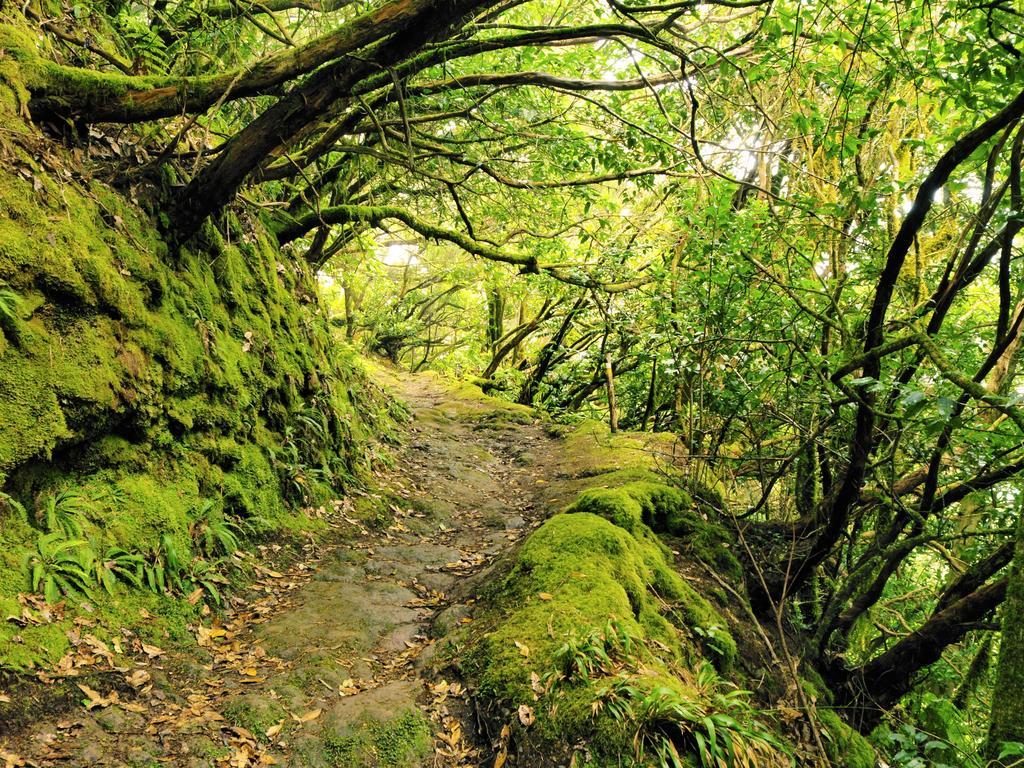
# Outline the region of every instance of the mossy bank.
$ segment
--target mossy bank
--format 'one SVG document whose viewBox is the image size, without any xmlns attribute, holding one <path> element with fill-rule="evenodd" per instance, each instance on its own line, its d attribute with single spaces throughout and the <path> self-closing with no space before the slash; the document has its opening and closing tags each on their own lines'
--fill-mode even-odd
<svg viewBox="0 0 1024 768">
<path fill-rule="evenodd" d="M 97 633 L 137 620 L 141 610 L 161 617 L 162 630 L 179 636 L 204 601 L 215 607 L 233 571 L 232 552 L 249 541 L 306 530 L 319 524 L 301 510 L 323 504 L 367 468 L 370 437 L 388 431 L 390 402 L 369 384 L 354 353 L 336 343 L 318 300 L 315 278 L 297 259 L 283 257 L 258 218 L 224 217 L 188 246 L 171 249 L 160 236 L 158 224 L 130 200 L 137 190 L 116 190 L 91 177 L 67 151 L 30 132 L 0 146 L 0 556 L 0 611 L 25 620 L 0 624 L 0 668 L 22 669 L 54 663 L 65 653 L 67 624 L 84 601 Z M 63 620 L 48 620 L 21 595 L 34 591 L 66 603 Z"/>
</svg>

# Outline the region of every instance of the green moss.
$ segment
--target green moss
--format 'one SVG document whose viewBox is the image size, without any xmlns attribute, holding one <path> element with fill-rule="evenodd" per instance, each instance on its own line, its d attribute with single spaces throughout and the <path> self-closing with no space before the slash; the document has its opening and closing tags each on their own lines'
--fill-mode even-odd
<svg viewBox="0 0 1024 768">
<path fill-rule="evenodd" d="M 826 752 L 833 765 L 845 768 L 875 768 L 878 762 L 877 754 L 866 739 L 843 722 L 833 710 L 821 707 L 817 709 L 817 720 L 823 731 Z"/>
<path fill-rule="evenodd" d="M 3 659 L 3 666 L 16 671 L 22 671 L 50 666 L 60 660 L 71 646 L 66 635 L 70 625 L 66 622 L 20 627 L 9 621 L 4 621 L 0 626 L 0 659 Z M 0 599 L 0 611 L 5 616 L 21 616 L 21 607 L 16 601 L 8 599 Z"/>
<path fill-rule="evenodd" d="M 600 516 L 631 533 L 639 534 L 644 523 L 642 505 L 622 488 L 595 488 L 582 493 L 566 512 L 586 512 Z"/>
<path fill-rule="evenodd" d="M 1024 521 L 1018 521 L 1015 551 L 1010 573 L 1005 605 L 1001 609 L 1002 629 L 992 705 L 990 730 L 985 750 L 990 759 L 998 757 L 1003 742 L 1018 742 L 1024 739 L 1024 634 L 1024 541 Z"/>
<path fill-rule="evenodd" d="M 275 700 L 254 696 L 244 696 L 230 700 L 221 713 L 231 724 L 244 728 L 250 732 L 258 739 L 265 742 L 269 741 L 265 731 L 282 720 L 288 718 L 288 714 L 282 704 Z"/>
<path fill-rule="evenodd" d="M 708 648 L 724 668 L 729 664 L 736 649 L 719 614 L 668 566 L 664 549 L 641 520 L 642 506 L 627 493 L 589 493 L 571 514 L 557 515 L 546 522 L 523 544 L 508 575 L 482 597 L 487 611 L 471 626 L 468 651 L 460 651 L 462 666 L 481 694 L 512 706 L 533 702 L 532 674 L 543 676 L 561 669 L 559 650 L 567 638 L 600 631 L 612 620 L 645 648 L 658 650 L 643 661 L 649 673 L 674 681 L 670 667 L 697 659 L 699 646 Z M 557 707 L 537 707 L 537 731 L 553 742 L 582 738 L 603 742 L 611 752 L 629 742 L 623 726 L 603 718 L 592 719 L 595 685 L 587 683 L 562 692 Z M 591 511 L 582 511 L 583 507 L 605 511 L 633 528 L 633 532 Z"/>
<path fill-rule="evenodd" d="M 584 512 L 601 516 L 659 551 L 663 557 L 668 549 L 653 535 L 652 531 L 665 531 L 679 535 L 701 531 L 705 539 L 692 535 L 688 542 L 700 546 L 703 551 L 720 551 L 732 558 L 721 557 L 728 567 L 725 576 L 736 577 L 740 566 L 724 546 L 724 534 L 718 534 L 712 526 L 706 523 L 699 527 L 694 522 L 696 514 L 690 509 L 692 502 L 684 492 L 663 484 L 649 481 L 637 481 L 615 488 L 596 488 L 585 491 L 566 509 L 567 514 Z M 713 653 L 720 668 L 727 669 L 732 665 L 736 652 L 735 642 L 728 632 L 724 618 L 692 587 L 667 568 L 654 571 L 656 592 L 665 599 L 672 600 L 680 625 L 691 629 L 696 635 L 701 646 L 707 651 Z M 709 540 L 714 542 L 718 550 L 712 550 Z"/>
<path fill-rule="evenodd" d="M 382 721 L 370 720 L 363 723 L 352 733 L 346 735 L 330 733 L 323 738 L 323 746 L 329 765 L 341 768 L 411 768 L 432 752 L 431 726 L 420 712 L 408 711 L 392 719 Z"/>
<path fill-rule="evenodd" d="M 178 251 L 172 260 L 157 228 L 137 207 L 103 183 L 55 179 L 18 145 L 11 145 L 12 166 L 31 170 L 31 177 L 0 170 L 0 280 L 19 294 L 18 317 L 0 329 L 0 487 L 31 508 L 36 499 L 65 489 L 96 499 L 83 526 L 96 552 L 115 546 L 140 554 L 154 553 L 167 535 L 181 553 L 190 552 L 192 516 L 207 499 L 222 504 L 227 515 L 243 520 L 249 533 L 267 535 L 323 528 L 323 523 L 307 517 L 287 495 L 287 474 L 280 460 L 289 430 L 296 432 L 299 413 L 326 413 L 327 429 L 315 446 L 300 445 L 301 470 L 329 468 L 334 475 L 317 486 L 322 498 L 369 468 L 365 442 L 390 428 L 391 412 L 369 386 L 351 351 L 335 347 L 327 320 L 316 304 L 315 277 L 300 263 L 282 259 L 275 243 L 250 222 L 226 239 L 210 224 L 204 248 Z M 16 633 L 9 621 L 0 630 L 0 667 L 45 663 L 61 653 L 63 629 L 57 626 Z M 22 521 L 0 520 L 0 599 L 27 589 L 19 562 L 40 534 Z M 13 51 L 0 67 L 13 62 L 27 78 L 40 61 L 34 52 L 38 37 L 0 24 L 0 46 Z M 131 590 L 118 589 L 116 596 L 96 595 L 94 610 L 108 623 L 141 624 Z M 155 632 L 185 638 L 175 607 L 157 606 L 172 617 Z M 111 89 L 126 81 L 112 77 Z"/>
</svg>

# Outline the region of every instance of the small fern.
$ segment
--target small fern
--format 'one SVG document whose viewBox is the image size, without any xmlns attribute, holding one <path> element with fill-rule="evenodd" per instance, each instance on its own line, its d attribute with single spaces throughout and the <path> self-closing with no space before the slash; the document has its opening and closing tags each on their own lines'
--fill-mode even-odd
<svg viewBox="0 0 1024 768">
<path fill-rule="evenodd" d="M 112 546 L 107 549 L 102 557 L 95 558 L 92 569 L 92 574 L 95 581 L 109 593 L 113 593 L 117 583 L 121 582 L 137 588 L 142 588 L 142 581 L 140 577 L 140 571 L 144 564 L 144 560 L 140 554 L 130 552 L 120 547 Z"/>
<path fill-rule="evenodd" d="M 213 500 L 206 500 L 200 507 L 190 528 L 191 538 L 199 550 L 207 556 L 230 555 L 238 550 L 243 533 L 242 526 L 225 515 Z"/>
<path fill-rule="evenodd" d="M 9 288 L 7 283 L 0 281 L 0 319 L 13 320 L 17 319 L 17 309 L 21 301 L 20 297 L 16 292 Z"/>
<path fill-rule="evenodd" d="M 147 24 L 126 10 L 113 19 L 115 28 L 121 36 L 126 53 L 132 57 L 134 70 L 139 74 L 166 74 L 170 67 L 170 56 L 166 45 L 159 35 Z"/>
<path fill-rule="evenodd" d="M 37 509 L 37 516 L 47 533 L 62 532 L 65 538 L 74 538 L 81 537 L 83 530 L 82 525 L 84 517 L 91 509 L 91 500 L 73 491 L 62 491 L 55 494 L 45 497 Z"/>
<path fill-rule="evenodd" d="M 186 568 L 187 560 L 187 553 L 182 553 L 169 534 L 162 534 L 159 545 L 153 549 L 148 558 L 144 560 L 137 572 L 141 583 L 155 593 L 163 594 L 182 587 L 182 575 Z"/>
<path fill-rule="evenodd" d="M 8 512 L 13 514 L 23 522 L 27 522 L 28 518 L 27 510 L 19 501 L 6 493 L 0 492 L 0 519 L 2 519 L 4 513 Z"/>
<path fill-rule="evenodd" d="M 629 675 L 621 675 L 612 683 L 599 690 L 593 709 L 595 714 L 604 711 L 618 721 L 631 723 L 635 730 L 634 745 L 638 762 L 652 756 L 660 768 L 686 768 L 695 756 L 702 768 L 730 768 L 741 766 L 781 767 L 793 764 L 786 748 L 758 719 L 748 700 L 749 693 L 736 689 L 726 690 L 726 684 L 709 663 L 702 663 L 693 682 L 694 695 L 689 698 L 675 688 L 660 685 L 650 689 L 639 686 Z"/>
<path fill-rule="evenodd" d="M 59 533 L 44 534 L 37 540 L 35 552 L 27 553 L 23 558 L 22 567 L 27 579 L 30 591 L 42 593 L 49 602 L 56 602 L 64 595 L 73 595 L 79 593 L 89 596 L 89 569 L 92 562 L 93 554 L 86 541 L 79 539 L 66 539 Z"/>
<path fill-rule="evenodd" d="M 199 589 L 219 606 L 222 601 L 220 588 L 229 583 L 227 579 L 220 570 L 221 562 L 212 562 L 197 558 L 192 561 L 183 576 L 184 587 L 189 591 Z"/>
</svg>

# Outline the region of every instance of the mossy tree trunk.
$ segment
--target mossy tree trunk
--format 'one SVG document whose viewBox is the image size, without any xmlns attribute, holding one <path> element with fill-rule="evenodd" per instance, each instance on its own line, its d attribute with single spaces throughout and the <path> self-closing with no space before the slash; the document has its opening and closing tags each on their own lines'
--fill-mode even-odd
<svg viewBox="0 0 1024 768">
<path fill-rule="evenodd" d="M 1024 742 L 1024 571 L 1024 518 L 1018 525 L 1016 550 L 1010 576 L 1006 599 L 1002 612 L 1002 632 L 991 715 L 991 724 L 987 749 L 988 757 L 996 759 L 1002 742 Z"/>
</svg>

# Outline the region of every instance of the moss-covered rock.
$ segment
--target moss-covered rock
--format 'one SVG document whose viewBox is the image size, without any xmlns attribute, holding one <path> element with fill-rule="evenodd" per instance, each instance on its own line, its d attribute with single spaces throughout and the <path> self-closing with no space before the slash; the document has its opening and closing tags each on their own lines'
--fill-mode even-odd
<svg viewBox="0 0 1024 768">
<path fill-rule="evenodd" d="M 645 516 L 661 517 L 686 498 L 669 487 L 649 485 L 630 489 L 595 489 L 582 495 L 567 511 L 548 520 L 520 548 L 507 575 L 489 588 L 481 599 L 485 606 L 458 647 L 459 664 L 480 696 L 514 712 L 521 704 L 532 708 L 537 720 L 521 738 L 544 743 L 545 749 L 582 743 L 595 757 L 631 754 L 634 734 L 628 722 L 601 708 L 602 692 L 626 674 L 631 694 L 642 698 L 663 690 L 688 702 L 698 695 L 682 671 L 699 665 L 705 657 L 724 670 L 730 668 L 736 647 L 720 614 L 670 566 L 667 550 L 644 521 Z M 557 748 L 551 755 L 565 754 Z"/>
<path fill-rule="evenodd" d="M 566 509 L 567 514 L 585 512 L 601 516 L 658 550 L 662 557 L 668 556 L 668 549 L 653 533 L 665 532 L 680 536 L 690 535 L 690 542 L 702 553 L 712 553 L 711 562 L 717 566 L 719 559 L 724 565 L 724 576 L 735 579 L 741 579 L 740 565 L 725 546 L 725 534 L 707 522 L 697 523 L 697 514 L 692 508 L 692 500 L 684 491 L 650 480 L 641 480 L 610 488 L 596 488 L 585 491 Z M 717 664 L 723 669 L 729 669 L 736 654 L 735 642 L 727 632 L 725 619 L 692 587 L 673 573 L 675 578 L 669 595 L 659 593 L 668 600 L 675 596 L 677 613 L 682 618 L 682 625 L 691 628 L 706 651 L 714 655 Z"/>
</svg>

